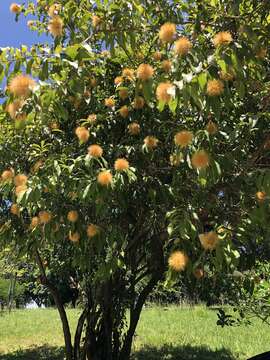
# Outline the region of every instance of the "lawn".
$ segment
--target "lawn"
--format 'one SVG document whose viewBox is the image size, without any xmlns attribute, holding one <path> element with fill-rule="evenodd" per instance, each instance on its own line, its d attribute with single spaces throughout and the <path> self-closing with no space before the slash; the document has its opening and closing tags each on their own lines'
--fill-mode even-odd
<svg viewBox="0 0 270 360">
<path fill-rule="evenodd" d="M 230 328 L 221 328 L 216 326 L 216 311 L 200 307 L 193 308 L 172 306 L 164 308 L 155 306 L 144 309 L 133 347 L 134 360 L 195 360 L 239 360 L 244 360 L 256 354 L 270 350 L 270 330 L 268 326 L 256 320 L 253 325 Z M 40 310 L 18 310 L 0 315 L 0 360 L 56 360 L 64 359 L 63 350 L 63 340 L 61 330 L 61 324 L 56 311 L 52 309 L 44 309 Z M 74 328 L 79 312 L 78 310 L 69 310 L 68 315 Z"/>
</svg>

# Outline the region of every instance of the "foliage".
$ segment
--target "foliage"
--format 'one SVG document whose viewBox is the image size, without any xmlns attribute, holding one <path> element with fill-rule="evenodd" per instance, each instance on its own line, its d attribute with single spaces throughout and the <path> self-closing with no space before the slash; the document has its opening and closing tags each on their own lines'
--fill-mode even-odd
<svg viewBox="0 0 270 360">
<path fill-rule="evenodd" d="M 101 1 L 61 1 L 55 5 L 50 1 L 40 0 L 36 6 L 33 2 L 16 10 L 16 20 L 22 15 L 35 15 L 37 19 L 29 26 L 40 32 L 49 31 L 54 37 L 54 43 L 16 49 L 4 48 L 0 56 L 1 77 L 7 76 L 8 85 L 4 92 L 4 102 L 0 116 L 0 168 L 2 172 L 1 191 L 5 207 L 1 217 L 0 246 L 11 248 L 22 256 L 26 254 L 38 263 L 42 282 L 50 291 L 58 308 L 63 325 L 67 359 L 121 360 L 129 358 L 133 337 L 144 302 L 166 271 L 166 285 L 172 285 L 178 281 L 180 270 L 188 277 L 207 277 L 212 271 L 232 273 L 239 262 L 240 253 L 250 251 L 250 245 L 259 246 L 269 235 L 269 216 L 270 174 L 268 169 L 269 145 L 269 10 L 269 1 L 240 0 L 174 1 L 161 0 Z M 50 265 L 56 257 L 74 276 L 85 305 L 72 345 L 68 321 L 58 289 L 49 279 L 50 269 L 44 266 L 44 256 Z M 171 72 L 158 60 L 157 51 L 161 52 L 161 58 L 171 61 Z M 81 341 L 84 322 L 86 326 L 85 341 Z M 130 322 L 126 318 L 127 309 L 130 313 Z M 102 147 L 88 148 L 90 144 Z M 168 256 L 170 267 L 165 266 Z"/>
</svg>

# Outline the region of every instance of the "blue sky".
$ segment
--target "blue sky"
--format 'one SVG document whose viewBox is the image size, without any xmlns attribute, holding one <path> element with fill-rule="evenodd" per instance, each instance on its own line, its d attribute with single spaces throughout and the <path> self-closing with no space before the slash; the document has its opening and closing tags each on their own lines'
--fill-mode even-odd
<svg viewBox="0 0 270 360">
<path fill-rule="evenodd" d="M 15 15 L 10 12 L 9 8 L 11 3 L 15 2 L 19 4 L 23 2 L 19 0 L 0 0 L 0 47 L 18 47 L 22 44 L 29 46 L 36 43 L 46 41 L 46 39 L 50 39 L 44 35 L 40 36 L 35 32 L 31 31 L 27 26 L 27 21 L 31 19 L 31 16 L 27 19 L 21 15 L 18 22 L 15 22 Z"/>
</svg>

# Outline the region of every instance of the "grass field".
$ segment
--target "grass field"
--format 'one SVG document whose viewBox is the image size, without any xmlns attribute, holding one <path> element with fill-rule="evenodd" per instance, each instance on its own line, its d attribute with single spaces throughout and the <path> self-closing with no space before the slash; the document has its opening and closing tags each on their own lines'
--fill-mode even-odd
<svg viewBox="0 0 270 360">
<path fill-rule="evenodd" d="M 256 354 L 270 350 L 270 330 L 268 326 L 256 320 L 253 325 L 230 328 L 221 328 L 216 326 L 216 312 L 202 307 L 193 308 L 172 306 L 167 308 L 154 306 L 144 309 L 133 347 L 134 360 L 237 360 L 244 360 Z M 10 314 L 6 313 L 0 315 L 0 360 L 63 360 L 63 340 L 61 330 L 61 324 L 56 311 L 52 309 L 43 309 L 41 310 L 20 310 L 14 311 Z M 69 310 L 68 314 L 74 329 L 79 310 Z"/>
</svg>

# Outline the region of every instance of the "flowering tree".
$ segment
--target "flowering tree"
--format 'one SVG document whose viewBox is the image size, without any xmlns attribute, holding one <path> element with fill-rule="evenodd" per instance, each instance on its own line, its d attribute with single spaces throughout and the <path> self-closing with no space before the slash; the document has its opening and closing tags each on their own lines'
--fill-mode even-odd
<svg viewBox="0 0 270 360">
<path fill-rule="evenodd" d="M 3 94 L 5 100 L 1 112 L 0 156 L 1 192 L 4 199 L 13 203 L 1 218 L 1 246 L 11 248 L 36 260 L 40 270 L 42 283 L 50 290 L 62 320 L 67 359 L 125 360 L 130 357 L 132 341 L 143 305 L 156 284 L 166 276 L 168 284 L 176 280 L 180 271 L 199 279 L 207 275 L 209 266 L 214 266 L 217 271 L 232 271 L 239 257 L 238 246 L 243 245 L 252 228 L 267 227 L 270 176 L 267 159 L 269 152 L 269 88 L 267 51 L 269 35 L 269 2 L 248 0 L 229 1 L 211 0 L 194 2 L 174 0 L 89 1 L 83 0 L 58 2 L 39 0 L 36 6 L 30 2 L 27 6 L 12 4 L 10 9 L 17 16 L 34 14 L 37 19 L 27 22 L 31 30 L 50 33 L 54 40 L 51 45 L 41 44 L 31 48 L 3 49 L 0 57 L 2 78 L 7 75 L 8 82 Z M 76 282 L 82 294 L 84 306 L 73 343 L 64 306 L 58 289 L 49 282 L 50 257 L 76 273 Z"/>
</svg>

